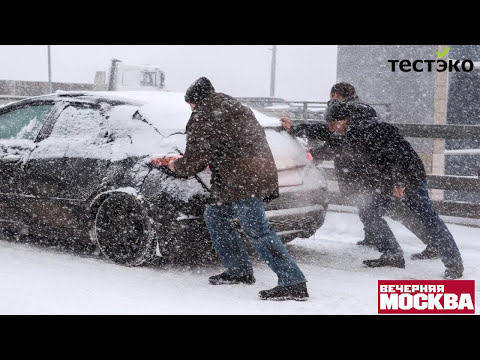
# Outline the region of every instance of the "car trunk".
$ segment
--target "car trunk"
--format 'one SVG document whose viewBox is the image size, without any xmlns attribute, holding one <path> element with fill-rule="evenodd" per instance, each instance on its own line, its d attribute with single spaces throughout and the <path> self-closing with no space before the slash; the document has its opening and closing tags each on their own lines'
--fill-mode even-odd
<svg viewBox="0 0 480 360">
<path fill-rule="evenodd" d="M 285 243 L 295 237 L 309 237 L 323 222 L 327 205 L 327 183 L 322 174 L 307 157 L 306 145 L 299 139 L 293 137 L 286 132 L 267 128 L 265 132 L 277 167 L 280 193 L 279 198 L 265 203 L 266 214 L 272 226 Z"/>
</svg>

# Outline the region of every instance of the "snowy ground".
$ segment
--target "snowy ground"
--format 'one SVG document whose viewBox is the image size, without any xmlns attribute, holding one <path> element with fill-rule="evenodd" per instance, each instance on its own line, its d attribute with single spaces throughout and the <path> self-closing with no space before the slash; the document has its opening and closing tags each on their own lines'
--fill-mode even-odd
<svg viewBox="0 0 480 360">
<path fill-rule="evenodd" d="M 90 258 L 22 244 L 0 241 L 0 314 L 254 314 L 291 314 L 295 315 L 336 314 L 377 314 L 377 280 L 404 279 L 442 279 L 444 268 L 440 260 L 414 261 L 409 259 L 410 254 L 420 251 L 425 247 L 416 237 L 397 222 L 388 219 L 406 255 L 406 269 L 386 268 L 371 269 L 363 267 L 362 260 L 380 256 L 377 251 L 354 244 L 364 237 L 358 215 L 329 212 L 323 227 L 310 239 L 296 239 L 287 246 L 308 279 L 309 300 L 305 302 L 288 301 L 284 302 L 263 301 L 258 299 L 258 291 L 276 286 L 276 275 L 260 260 L 254 260 L 256 283 L 252 285 L 213 286 L 208 284 L 208 277 L 223 270 L 220 264 L 200 267 L 172 266 L 165 268 L 129 268 L 116 265 L 97 258 Z M 477 313 L 480 296 L 480 228 L 448 224 L 464 257 L 465 271 L 463 279 L 477 280 L 475 298 Z"/>
</svg>

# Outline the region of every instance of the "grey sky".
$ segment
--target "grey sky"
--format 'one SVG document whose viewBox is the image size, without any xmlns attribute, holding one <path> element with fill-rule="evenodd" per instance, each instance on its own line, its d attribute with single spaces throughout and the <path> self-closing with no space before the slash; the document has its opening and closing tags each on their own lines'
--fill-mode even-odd
<svg viewBox="0 0 480 360">
<path fill-rule="evenodd" d="M 237 96 L 270 96 L 271 45 L 51 45 L 52 63 L 52 82 L 63 82 L 93 83 L 95 71 L 106 70 L 112 58 L 116 58 L 132 64 L 148 64 L 157 65 L 165 71 L 167 88 L 172 91 L 184 91 L 196 79 L 201 76 L 209 77 L 217 91 Z M 275 96 L 291 100 L 324 101 L 328 99 L 329 91 L 336 80 L 337 45 L 277 45 L 277 63 Z M 47 52 L 47 45 L 0 45 L 0 80 L 19 80 L 48 81 Z"/>
</svg>

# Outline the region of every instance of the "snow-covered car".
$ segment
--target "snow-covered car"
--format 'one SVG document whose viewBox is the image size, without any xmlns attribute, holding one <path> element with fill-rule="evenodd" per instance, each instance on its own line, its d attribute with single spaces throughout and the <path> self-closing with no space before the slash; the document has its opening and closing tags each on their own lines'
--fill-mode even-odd
<svg viewBox="0 0 480 360">
<path fill-rule="evenodd" d="M 64 92 L 29 98 L 0 106 L 0 226 L 3 231 L 33 241 L 63 240 L 87 251 L 98 251 L 112 262 L 132 266 L 161 259 L 179 259 L 183 256 L 216 259 L 203 219 L 203 212 L 210 185 L 208 168 L 195 177 L 183 179 L 172 176 L 167 167 L 152 166 L 152 158 L 160 165 L 182 154 L 186 145 L 185 127 L 191 112 L 183 93 L 159 92 Z M 307 157 L 305 143 L 281 130 L 279 119 L 266 116 L 254 110 L 258 120 L 263 125 L 274 156 L 279 175 L 280 197 L 265 204 L 270 223 L 285 244 L 297 237 L 310 237 L 323 224 L 327 206 L 327 183 L 321 172 Z"/>
</svg>

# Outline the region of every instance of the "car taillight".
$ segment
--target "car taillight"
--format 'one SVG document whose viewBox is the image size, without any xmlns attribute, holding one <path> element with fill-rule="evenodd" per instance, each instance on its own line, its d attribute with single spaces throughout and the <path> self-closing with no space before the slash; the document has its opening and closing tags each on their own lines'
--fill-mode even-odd
<svg viewBox="0 0 480 360">
<path fill-rule="evenodd" d="M 306 153 L 307 158 L 309 161 L 313 161 L 313 158 L 310 152 L 307 150 Z"/>
<path fill-rule="evenodd" d="M 155 158 L 151 159 L 151 162 L 159 166 L 167 166 L 170 161 L 173 160 L 183 157 L 181 156 L 175 156 L 171 157 L 163 157 Z"/>
</svg>

